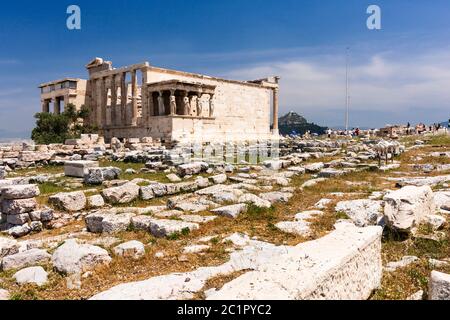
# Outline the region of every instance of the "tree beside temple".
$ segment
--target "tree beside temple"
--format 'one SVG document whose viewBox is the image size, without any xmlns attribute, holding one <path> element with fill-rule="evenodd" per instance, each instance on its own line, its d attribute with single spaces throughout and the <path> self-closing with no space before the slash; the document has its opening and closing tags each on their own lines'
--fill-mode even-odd
<svg viewBox="0 0 450 320">
<path fill-rule="evenodd" d="M 87 124 L 87 120 L 90 112 L 88 107 L 82 106 L 80 110 L 76 110 L 75 104 L 68 104 L 65 108 L 64 112 L 60 114 L 56 114 L 45 112 L 35 114 L 36 122 L 36 127 L 33 129 L 31 137 L 34 142 L 39 144 L 63 143 L 68 139 L 75 139 L 79 138 L 81 134 L 88 133 L 95 133 L 98 129 Z"/>
</svg>

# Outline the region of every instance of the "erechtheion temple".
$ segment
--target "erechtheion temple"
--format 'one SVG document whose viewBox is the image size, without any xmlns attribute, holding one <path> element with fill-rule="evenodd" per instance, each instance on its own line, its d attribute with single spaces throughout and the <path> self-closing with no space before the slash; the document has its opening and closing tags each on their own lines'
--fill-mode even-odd
<svg viewBox="0 0 450 320">
<path fill-rule="evenodd" d="M 240 81 L 228 80 L 196 74 L 165 69 L 152 66 L 147 62 L 126 67 L 113 68 L 112 63 L 96 57 L 86 67 L 89 74 L 89 80 L 69 78 L 40 85 L 41 92 L 42 112 L 51 112 L 51 104 L 55 113 L 62 113 L 62 104 L 72 103 L 78 108 L 85 104 L 90 110 L 89 121 L 91 125 L 96 125 L 107 141 L 113 137 L 122 138 L 135 138 L 150 137 L 164 141 L 215 141 L 264 140 L 278 136 L 278 105 L 279 77 L 273 77 L 251 81 Z"/>
</svg>

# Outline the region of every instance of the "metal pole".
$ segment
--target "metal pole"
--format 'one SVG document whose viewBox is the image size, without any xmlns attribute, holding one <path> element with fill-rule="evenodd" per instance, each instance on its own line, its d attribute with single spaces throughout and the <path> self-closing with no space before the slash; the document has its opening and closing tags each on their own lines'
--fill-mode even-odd
<svg viewBox="0 0 450 320">
<path fill-rule="evenodd" d="M 349 47 L 347 47 L 346 50 L 346 109 L 345 124 L 345 128 L 346 132 L 348 132 L 349 122 Z"/>
</svg>

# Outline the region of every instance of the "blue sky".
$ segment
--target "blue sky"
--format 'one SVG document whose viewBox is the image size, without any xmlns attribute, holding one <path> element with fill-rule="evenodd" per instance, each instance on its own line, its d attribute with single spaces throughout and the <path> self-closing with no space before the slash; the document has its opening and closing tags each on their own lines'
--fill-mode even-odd
<svg viewBox="0 0 450 320">
<path fill-rule="evenodd" d="M 351 105 L 350 126 L 381 126 L 387 123 L 424 121 L 429 123 L 446 120 L 450 115 L 450 2 L 445 0 L 392 0 L 386 1 L 344 0 L 223 0 L 79 1 L 5 1 L 0 7 L 0 135 L 30 131 L 34 123 L 33 114 L 40 110 L 38 84 L 67 76 L 86 78 L 84 65 L 96 55 L 112 61 L 116 67 L 146 61 L 158 66 L 245 80 L 276 74 L 281 76 L 281 112 L 297 111 L 316 123 L 333 126 L 343 124 L 345 103 L 345 47 L 351 46 Z M 366 26 L 366 8 L 372 4 L 380 5 L 382 12 L 382 31 L 369 31 Z M 82 31 L 71 31 L 66 28 L 66 8 L 72 4 L 80 5 L 82 13 Z"/>
</svg>

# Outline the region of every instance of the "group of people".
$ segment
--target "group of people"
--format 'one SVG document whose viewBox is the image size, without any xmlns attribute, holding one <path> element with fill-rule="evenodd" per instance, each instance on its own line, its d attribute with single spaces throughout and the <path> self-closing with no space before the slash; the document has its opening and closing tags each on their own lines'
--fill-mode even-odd
<svg viewBox="0 0 450 320">
<path fill-rule="evenodd" d="M 422 123 L 420 123 L 415 126 L 413 126 L 408 122 L 406 126 L 406 131 L 404 125 L 402 130 L 400 126 L 395 126 L 396 130 L 392 129 L 391 135 L 401 135 L 406 133 L 408 135 L 420 134 L 429 132 L 432 133 L 437 133 L 443 129 L 446 129 L 442 124 L 436 123 L 428 126 Z M 379 131 L 378 129 L 364 130 L 364 132 L 358 128 L 353 128 L 350 130 L 333 130 L 329 128 L 324 132 L 328 138 L 339 136 L 358 137 L 362 135 L 372 136 L 377 134 Z M 312 136 L 318 134 L 312 134 L 309 129 L 302 137 L 308 140 Z M 296 136 L 297 134 L 293 132 L 292 136 Z M 450 119 L 449 121 L 449 129 L 450 127 Z"/>
<path fill-rule="evenodd" d="M 360 136 L 361 132 L 362 131 L 358 128 L 354 128 L 351 130 L 341 130 L 333 131 L 332 129 L 328 129 L 327 128 L 326 133 L 329 139 L 330 138 L 333 136 L 349 136 L 356 137 Z"/>
<path fill-rule="evenodd" d="M 421 123 L 418 124 L 414 127 L 413 128 L 409 122 L 408 123 L 406 129 L 407 136 L 408 135 L 417 134 L 421 134 L 426 132 L 435 133 L 439 131 L 444 128 L 441 124 L 437 123 L 427 126 L 425 124 Z M 450 127 L 450 120 L 449 122 L 449 129 Z"/>
</svg>

